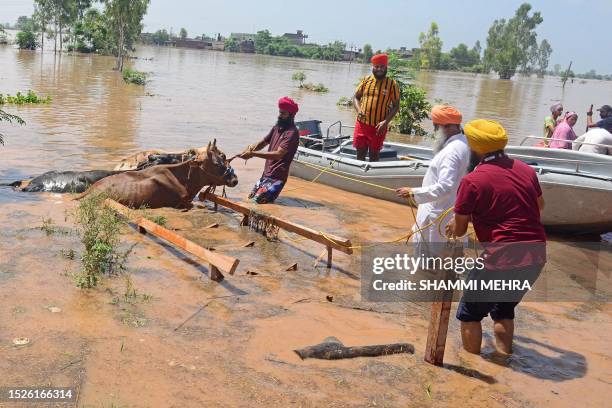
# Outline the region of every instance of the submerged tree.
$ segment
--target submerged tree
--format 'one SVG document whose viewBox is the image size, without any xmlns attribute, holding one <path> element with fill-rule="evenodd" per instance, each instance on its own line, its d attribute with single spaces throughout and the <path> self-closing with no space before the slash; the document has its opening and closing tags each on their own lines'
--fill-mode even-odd
<svg viewBox="0 0 612 408">
<path fill-rule="evenodd" d="M 186 39 L 188 35 L 188 33 L 186 29 L 185 28 L 181 28 L 180 30 L 180 34 L 179 34 L 181 39 Z"/>
<path fill-rule="evenodd" d="M 420 49 L 418 55 L 420 68 L 425 69 L 438 69 L 441 61 L 441 56 L 442 42 L 439 36 L 439 28 L 436 22 L 432 22 L 429 31 L 426 33 L 420 32 L 419 39 Z"/>
<path fill-rule="evenodd" d="M 367 63 L 369 62 L 373 55 L 373 50 L 371 45 L 369 44 L 365 44 L 362 51 L 363 55 L 363 61 Z"/>
<path fill-rule="evenodd" d="M 501 79 L 509 79 L 515 74 L 518 67 L 523 71 L 527 71 L 530 61 L 530 56 L 534 55 L 534 47 L 537 48 L 537 34 L 535 31 L 536 27 L 544 20 L 538 11 L 529 16 L 532 6 L 527 3 L 523 3 L 517 10 L 514 17 L 507 20 L 503 19 L 499 20 L 495 20 L 488 33 L 487 42 L 487 47 L 484 54 L 484 59 L 487 70 L 491 69 L 497 72 Z"/>
<path fill-rule="evenodd" d="M 143 27 L 142 22 L 143 18 L 147 11 L 150 0 L 104 0 L 105 8 L 105 12 L 110 30 L 109 33 L 113 47 L 114 54 L 117 58 L 116 70 L 123 71 L 124 61 L 125 56 L 131 49 L 141 32 Z"/>
<path fill-rule="evenodd" d="M 552 48 L 546 39 L 544 39 L 538 48 L 537 59 L 537 71 L 538 77 L 543 78 L 549 64 L 550 55 L 552 54 Z"/>
</svg>

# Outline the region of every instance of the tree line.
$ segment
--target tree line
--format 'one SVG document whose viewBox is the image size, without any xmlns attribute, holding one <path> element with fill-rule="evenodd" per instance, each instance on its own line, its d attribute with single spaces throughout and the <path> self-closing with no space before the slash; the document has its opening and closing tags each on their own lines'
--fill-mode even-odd
<svg viewBox="0 0 612 408">
<path fill-rule="evenodd" d="M 65 50 L 89 53 L 93 52 L 114 55 L 117 59 L 116 68 L 122 72 L 125 58 L 133 48 L 143 28 L 142 21 L 147 11 L 150 0 L 34 0 L 35 10 L 31 17 L 23 16 L 19 17 L 15 26 L 20 31 L 16 38 L 17 45 L 23 49 L 45 48 L 45 39 L 53 41 L 53 52 L 61 52 Z M 96 2 L 103 6 L 101 10 L 95 6 Z"/>
</svg>

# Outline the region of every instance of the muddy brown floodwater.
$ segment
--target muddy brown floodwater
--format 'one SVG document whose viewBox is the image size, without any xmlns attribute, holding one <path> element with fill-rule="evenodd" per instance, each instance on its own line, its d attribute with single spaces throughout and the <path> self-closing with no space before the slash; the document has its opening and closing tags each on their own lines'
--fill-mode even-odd
<svg viewBox="0 0 612 408">
<path fill-rule="evenodd" d="M 138 298 L 125 300 L 125 277 L 105 278 L 97 289 L 86 291 L 76 289 L 69 275 L 78 270 L 81 247 L 70 215 L 76 204 L 69 197 L 51 194 L 22 194 L 0 187 L 0 386 L 74 386 L 80 407 L 325 406 L 413 406 L 530 407 L 549 406 L 596 407 L 608 405 L 611 375 L 609 283 L 612 261 L 609 248 L 583 248 L 575 237 L 550 237 L 549 249 L 552 284 L 563 284 L 564 302 L 526 302 L 519 307 L 515 355 L 503 360 L 493 354 L 490 321 L 486 321 L 483 357 L 468 355 L 461 350 L 457 321 L 451 318 L 444 368 L 422 362 L 430 313 L 428 303 L 367 303 L 360 298 L 360 253 L 351 256 L 335 252 L 333 269 L 315 263 L 324 247 L 284 233 L 276 243 L 239 225 L 240 218 L 229 212 L 197 207 L 187 213 L 163 208 L 154 212 L 168 218 L 168 227 L 205 247 L 214 247 L 241 260 L 237 273 L 218 284 L 207 279 L 208 270 L 194 259 L 126 227 L 123 245 L 137 244 L 127 264 Z M 31 89 L 54 98 L 51 105 L 11 109 L 27 120 L 27 127 L 1 127 L 8 145 L 1 149 L 0 182 L 7 182 L 49 170 L 112 168 L 121 157 L 148 148 L 177 150 L 205 144 L 214 137 L 229 155 L 262 136 L 275 119 L 275 99 L 287 93 L 301 103 L 300 117 L 322 119 L 326 125 L 337 120 L 352 123 L 352 112 L 335 107 L 338 97 L 350 94 L 357 78 L 368 71 L 365 66 L 162 48 L 141 48 L 137 67 L 151 73 L 151 83 L 144 88 L 124 84 L 111 69 L 113 61 L 106 57 L 31 53 L 0 47 L 0 93 Z M 355 244 L 399 238 L 414 222 L 408 208 L 292 178 L 278 203 L 264 207 L 266 212 L 351 239 Z M 435 97 L 458 104 L 469 117 L 486 115 L 502 119 L 514 136 L 537 133 L 547 106 L 562 95 L 554 79 L 504 81 L 453 73 L 423 74 L 416 79 Z M 301 360 L 292 350 L 319 343 L 331 335 L 348 346 L 404 342 L 414 344 L 417 353 L 337 361 Z M 563 102 L 582 111 L 587 103 L 603 104 L 611 93 L 608 82 L 568 83 Z M 242 201 L 264 164 L 255 160 L 234 162 L 241 184 L 227 192 L 230 198 Z M 305 70 L 309 81 L 325 83 L 332 91 L 324 96 L 301 93 L 290 80 L 294 70 Z M 586 291 L 592 295 L 583 301 L 571 301 L 569 294 Z M 41 229 L 43 219 L 55 222 L 48 233 Z M 28 337 L 26 346 L 14 346 L 13 338 Z M 76 261 L 64 256 L 76 250 Z M 595 281 L 598 290 L 585 290 Z M 204 229 L 214 221 L 219 228 Z M 297 271 L 285 270 L 297 262 Z M 255 247 L 240 246 L 254 240 Z"/>
</svg>

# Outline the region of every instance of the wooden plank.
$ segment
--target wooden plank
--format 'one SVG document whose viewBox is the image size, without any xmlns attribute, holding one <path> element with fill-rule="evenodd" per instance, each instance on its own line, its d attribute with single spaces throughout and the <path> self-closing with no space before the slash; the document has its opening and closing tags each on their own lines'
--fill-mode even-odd
<svg viewBox="0 0 612 408">
<path fill-rule="evenodd" d="M 143 218 L 139 218 L 135 220 L 129 220 L 139 227 L 154 235 L 167 241 L 181 249 L 186 251 L 202 259 L 208 263 L 216 267 L 217 270 L 233 275 L 239 263 L 238 259 L 219 253 L 214 253 L 183 237 L 149 220 Z M 106 199 L 105 204 L 116 211 L 120 214 L 129 219 L 130 209 L 111 199 Z M 213 271 L 211 271 L 211 279 L 213 275 Z"/>
<path fill-rule="evenodd" d="M 435 300 L 431 306 L 431 314 L 425 353 L 424 360 L 429 363 L 439 366 L 443 366 L 443 362 L 450 315 L 451 305 L 453 294 L 453 289 L 446 291 L 437 291 Z M 445 281 L 456 279 L 458 275 L 451 271 L 437 271 Z M 461 245 L 451 248 L 452 253 L 448 254 L 453 258 L 463 257 L 463 249 Z"/>
<path fill-rule="evenodd" d="M 433 302 L 431 308 L 431 315 L 428 333 L 425 355 L 425 361 L 434 365 L 442 366 L 444 354 L 451 308 L 451 300 L 445 301 Z"/>
<path fill-rule="evenodd" d="M 351 240 L 336 236 L 332 234 L 322 233 L 301 225 L 288 221 L 279 218 L 271 215 L 262 214 L 267 217 L 278 227 L 305 237 L 309 239 L 347 254 L 353 253 Z M 243 219 L 248 217 L 252 210 L 249 208 L 233 201 L 211 194 L 202 193 L 198 196 L 201 201 L 207 200 L 245 215 Z"/>
</svg>

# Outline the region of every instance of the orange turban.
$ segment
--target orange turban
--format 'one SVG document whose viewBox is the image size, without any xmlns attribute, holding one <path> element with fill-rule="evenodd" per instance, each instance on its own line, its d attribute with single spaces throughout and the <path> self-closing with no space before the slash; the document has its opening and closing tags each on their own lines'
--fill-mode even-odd
<svg viewBox="0 0 612 408">
<path fill-rule="evenodd" d="M 375 54 L 371 59 L 371 63 L 374 65 L 383 65 L 387 66 L 388 64 L 388 55 L 386 54 Z"/>
<path fill-rule="evenodd" d="M 460 111 L 453 107 L 448 105 L 437 105 L 432 108 L 431 115 L 432 120 L 435 125 L 446 125 L 453 124 L 460 125 L 462 121 L 462 115 Z"/>
</svg>

